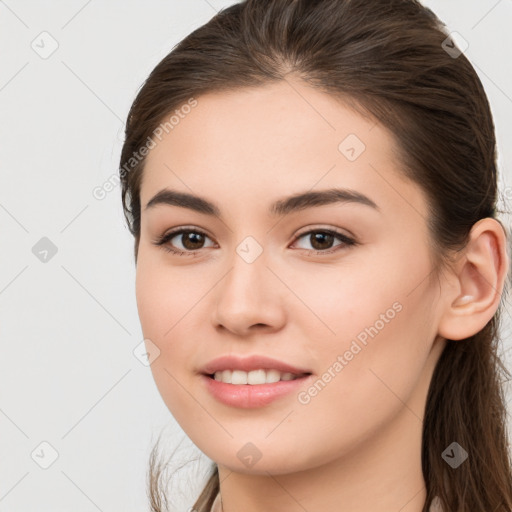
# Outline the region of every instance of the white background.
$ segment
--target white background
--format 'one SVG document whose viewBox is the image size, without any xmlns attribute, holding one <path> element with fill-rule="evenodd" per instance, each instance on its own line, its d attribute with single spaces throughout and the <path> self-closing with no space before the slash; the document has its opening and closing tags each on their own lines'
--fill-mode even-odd
<svg viewBox="0 0 512 512">
<path fill-rule="evenodd" d="M 145 482 L 149 450 L 164 427 L 170 452 L 184 436 L 160 398 L 149 370 L 132 353 L 142 339 L 135 302 L 132 239 L 124 223 L 118 186 L 101 201 L 94 198 L 91 191 L 116 175 L 126 115 L 139 87 L 152 69 L 180 39 L 234 1 L 198 0 L 119 0 L 27 1 L 0 0 L 0 173 L 0 223 L 2 244 L 0 274 L 0 511 L 83 511 L 148 511 Z M 470 43 L 466 55 L 475 66 L 487 91 L 494 113 L 500 153 L 501 188 L 510 205 L 512 190 L 512 0 L 431 0 L 425 3 Z M 184 498 L 176 501 L 179 510 L 188 510 L 202 485 L 200 480 L 207 458 L 202 454 L 197 471 L 184 475 Z M 59 45 L 55 53 L 43 60 L 32 47 L 46 30 Z M 58 252 L 44 264 L 31 251 L 42 237 L 50 238 Z M 512 368 L 509 297 L 505 351 L 507 366 Z M 42 469 L 32 457 L 43 462 L 52 452 L 42 442 L 51 443 L 59 457 L 48 469 Z M 180 460 L 185 461 L 201 455 L 186 438 Z M 510 226 L 509 216 L 501 218 Z"/>
</svg>

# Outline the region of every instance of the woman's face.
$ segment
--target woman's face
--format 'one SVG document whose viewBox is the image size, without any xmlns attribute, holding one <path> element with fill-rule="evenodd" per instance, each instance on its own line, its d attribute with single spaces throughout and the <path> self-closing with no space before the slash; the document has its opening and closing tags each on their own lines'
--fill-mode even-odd
<svg viewBox="0 0 512 512">
<path fill-rule="evenodd" d="M 427 203 L 420 187 L 402 178 L 390 134 L 379 125 L 358 115 L 328 96 L 297 81 L 199 97 L 194 107 L 182 109 L 147 156 L 141 191 L 141 229 L 136 282 L 137 302 L 143 333 L 150 353 L 155 344 L 160 352 L 151 367 L 159 391 L 169 409 L 191 440 L 211 459 L 238 472 L 283 474 L 320 466 L 363 449 L 384 435 L 399 442 L 413 428 L 420 433 L 427 388 L 444 340 L 437 336 L 439 286 L 432 284 L 427 229 Z M 222 356 L 266 356 L 310 374 L 298 380 L 264 384 L 224 384 L 202 374 L 211 361 Z M 180 227 L 193 232 L 169 236 L 164 245 L 155 245 L 156 240 Z M 164 190 L 202 198 L 177 200 L 171 193 L 149 202 Z M 275 363 L 256 362 L 252 370 L 273 368 Z M 242 369 L 240 363 L 226 363 L 223 369 Z M 330 189 L 339 189 L 339 194 L 314 197 Z M 246 374 L 238 371 L 234 382 L 242 382 Z M 313 194 L 310 199 L 289 199 L 304 194 Z M 264 375 L 257 371 L 249 374 L 250 379 Z"/>
</svg>

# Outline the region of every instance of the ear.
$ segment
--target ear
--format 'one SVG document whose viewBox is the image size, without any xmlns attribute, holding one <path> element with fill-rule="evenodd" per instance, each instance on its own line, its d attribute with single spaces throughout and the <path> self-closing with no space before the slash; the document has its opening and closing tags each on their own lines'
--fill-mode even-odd
<svg viewBox="0 0 512 512">
<path fill-rule="evenodd" d="M 444 306 L 438 329 L 439 335 L 450 340 L 459 340 L 467 338 L 479 332 L 492 318 L 498 308 L 509 268 L 509 258 L 507 252 L 507 244 L 505 231 L 499 221 L 491 218 L 484 218 L 474 224 L 470 233 L 470 239 L 455 267 L 453 278 L 453 285 L 450 290 L 445 292 Z"/>
</svg>

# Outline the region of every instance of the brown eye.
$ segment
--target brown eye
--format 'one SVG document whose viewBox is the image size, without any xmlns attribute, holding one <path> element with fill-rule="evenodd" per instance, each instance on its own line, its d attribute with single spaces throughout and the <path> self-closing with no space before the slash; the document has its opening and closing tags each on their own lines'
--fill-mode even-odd
<svg viewBox="0 0 512 512">
<path fill-rule="evenodd" d="M 194 229 L 178 229 L 165 234 L 153 242 L 155 245 L 160 246 L 166 250 L 166 251 L 180 255 L 195 255 L 197 251 L 204 248 L 206 239 L 210 239 L 207 235 L 201 231 Z M 175 239 L 174 243 L 171 242 Z"/>
<path fill-rule="evenodd" d="M 319 254 L 324 253 L 328 254 L 344 248 L 356 245 L 356 241 L 340 233 L 331 230 L 323 229 L 319 229 L 315 230 L 312 230 L 297 237 L 297 240 L 306 239 L 313 249 L 299 247 L 309 251 L 319 253 Z M 333 244 L 336 239 L 342 243 L 333 246 Z"/>
<path fill-rule="evenodd" d="M 204 242 L 205 237 L 202 233 L 191 231 L 184 231 L 181 235 L 181 242 L 185 249 L 190 250 L 195 250 L 200 249 Z"/>
<path fill-rule="evenodd" d="M 319 250 L 323 250 L 331 248 L 335 238 L 332 234 L 324 232 L 317 232 L 310 234 L 310 240 L 314 249 Z"/>
</svg>

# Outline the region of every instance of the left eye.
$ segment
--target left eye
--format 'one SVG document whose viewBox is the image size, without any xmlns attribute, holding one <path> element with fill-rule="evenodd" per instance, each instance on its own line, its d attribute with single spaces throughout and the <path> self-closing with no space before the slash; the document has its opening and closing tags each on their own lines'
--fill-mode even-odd
<svg viewBox="0 0 512 512">
<path fill-rule="evenodd" d="M 204 241 L 209 238 L 203 231 L 188 229 L 179 229 L 165 234 L 153 242 L 155 245 L 160 246 L 167 251 L 182 256 L 193 255 L 203 248 Z M 313 246 L 317 245 L 312 249 L 304 249 L 310 252 L 319 253 L 331 253 L 349 246 L 356 245 L 356 241 L 345 235 L 332 230 L 324 229 L 316 229 L 304 233 L 296 238 L 294 243 L 298 240 L 309 237 L 310 242 Z M 182 248 L 177 248 L 170 242 L 175 238 L 181 239 Z M 340 244 L 332 248 L 332 244 L 335 239 L 340 240 Z"/>
<path fill-rule="evenodd" d="M 324 230 L 316 229 L 305 233 L 296 238 L 296 241 L 309 236 L 309 241 L 313 246 L 318 245 L 313 249 L 306 249 L 315 252 L 331 253 L 344 247 L 355 245 L 356 241 L 343 234 L 330 230 L 322 229 Z M 331 245 L 335 239 L 341 240 L 341 244 L 337 245 L 333 249 Z M 329 245 L 331 247 L 325 247 L 325 245 Z"/>
</svg>

